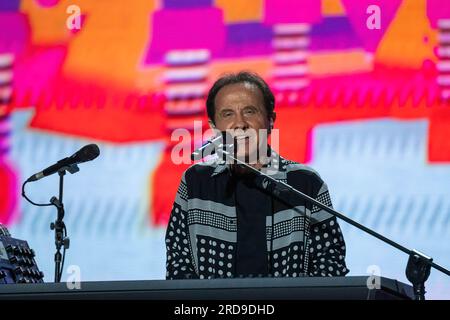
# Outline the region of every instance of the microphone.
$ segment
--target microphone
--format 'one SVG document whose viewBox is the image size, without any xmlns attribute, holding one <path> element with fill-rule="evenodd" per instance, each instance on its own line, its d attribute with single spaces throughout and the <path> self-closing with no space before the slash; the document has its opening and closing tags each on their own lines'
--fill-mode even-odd
<svg viewBox="0 0 450 320">
<path fill-rule="evenodd" d="M 48 167 L 42 171 L 35 174 L 29 177 L 26 182 L 36 181 L 46 176 L 52 175 L 57 172 L 61 169 L 68 166 L 74 165 L 85 162 L 90 161 L 98 157 L 100 153 L 99 147 L 95 144 L 90 144 L 83 147 L 78 151 L 73 154 L 72 156 L 64 158 L 60 160 L 54 164 Z"/>
<path fill-rule="evenodd" d="M 225 143 L 230 141 L 233 142 L 233 138 L 230 133 L 229 133 L 225 131 L 221 131 L 220 134 L 211 139 L 206 142 L 199 148 L 194 151 L 191 155 L 191 160 L 200 160 L 206 157 L 215 153 L 216 153 L 217 148 L 224 148 L 227 146 L 231 146 L 234 144 L 233 143 L 226 145 Z"/>
</svg>

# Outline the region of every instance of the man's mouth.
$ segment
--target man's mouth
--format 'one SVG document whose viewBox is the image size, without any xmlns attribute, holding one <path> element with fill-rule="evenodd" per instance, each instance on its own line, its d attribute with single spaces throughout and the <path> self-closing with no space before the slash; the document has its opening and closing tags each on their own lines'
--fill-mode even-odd
<svg viewBox="0 0 450 320">
<path fill-rule="evenodd" d="M 235 139 L 238 141 L 243 140 L 251 138 L 250 137 L 246 135 L 241 135 L 243 136 L 235 136 Z"/>
</svg>

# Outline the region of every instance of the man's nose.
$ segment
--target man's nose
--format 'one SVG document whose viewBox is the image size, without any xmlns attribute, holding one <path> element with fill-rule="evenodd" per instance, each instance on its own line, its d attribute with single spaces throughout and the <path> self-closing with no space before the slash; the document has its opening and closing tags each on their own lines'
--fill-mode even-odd
<svg viewBox="0 0 450 320">
<path fill-rule="evenodd" d="M 243 116 L 242 116 L 239 112 L 235 119 L 235 121 L 233 125 L 233 129 L 247 130 L 249 127 L 248 123 L 245 120 Z"/>
</svg>

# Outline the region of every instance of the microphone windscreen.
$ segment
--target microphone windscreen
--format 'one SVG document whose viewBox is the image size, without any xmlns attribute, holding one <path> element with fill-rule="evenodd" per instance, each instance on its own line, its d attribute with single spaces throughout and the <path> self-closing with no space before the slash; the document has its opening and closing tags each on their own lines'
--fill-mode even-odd
<svg viewBox="0 0 450 320">
<path fill-rule="evenodd" d="M 81 163 L 82 162 L 90 161 L 98 157 L 100 153 L 100 151 L 99 147 L 95 144 L 90 144 L 83 147 L 77 152 L 73 156 L 77 162 Z"/>
</svg>

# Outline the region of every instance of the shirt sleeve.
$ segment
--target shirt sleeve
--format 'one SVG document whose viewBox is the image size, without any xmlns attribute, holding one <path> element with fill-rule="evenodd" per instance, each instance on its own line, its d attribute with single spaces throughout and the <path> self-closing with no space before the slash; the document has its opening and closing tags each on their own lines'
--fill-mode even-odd
<svg viewBox="0 0 450 320">
<path fill-rule="evenodd" d="M 310 234 L 308 242 L 309 248 L 309 259 L 308 272 L 309 276 L 343 276 L 349 272 L 346 266 L 345 261 L 346 248 L 344 238 L 336 218 L 332 215 L 324 210 L 317 207 L 313 206 L 311 211 Z M 326 183 L 322 182 L 320 189 L 315 198 L 318 201 L 332 208 L 332 203 Z"/>
<path fill-rule="evenodd" d="M 166 279 L 170 280 L 175 279 L 184 279 L 197 278 L 193 262 L 192 252 L 190 242 L 189 231 L 187 221 L 187 211 L 188 197 L 186 179 L 184 173 L 178 189 L 171 213 L 165 236 L 166 250 Z"/>
</svg>

